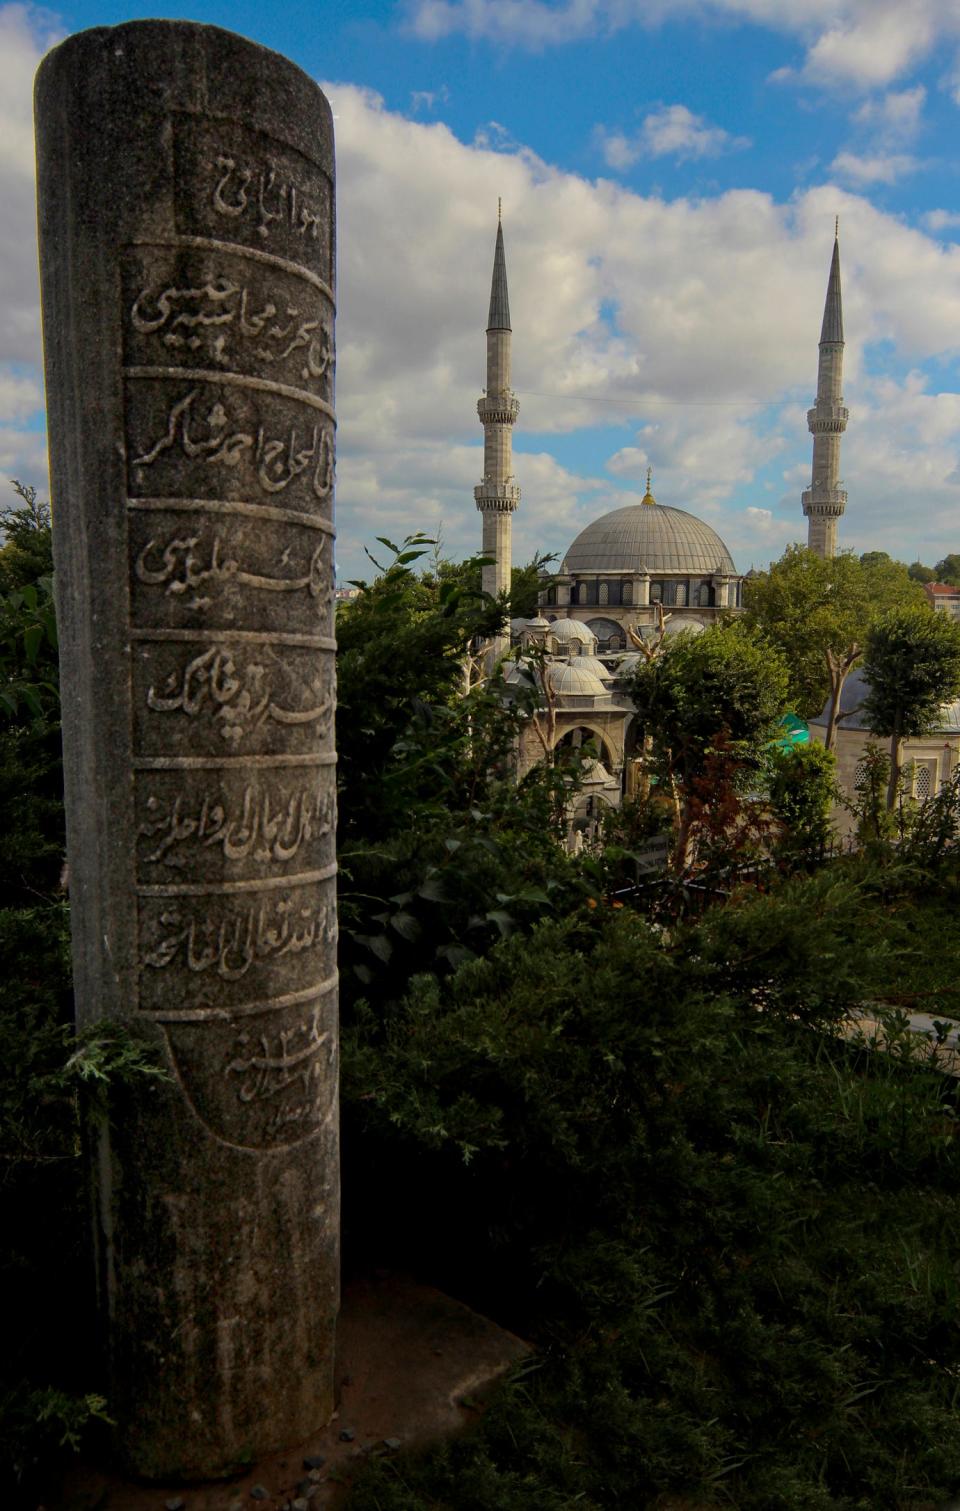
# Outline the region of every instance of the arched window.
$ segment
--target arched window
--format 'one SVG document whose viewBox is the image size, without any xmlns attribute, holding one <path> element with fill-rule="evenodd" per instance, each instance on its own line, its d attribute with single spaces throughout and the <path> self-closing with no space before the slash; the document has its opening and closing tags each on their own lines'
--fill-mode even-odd
<svg viewBox="0 0 960 1511">
<path fill-rule="evenodd" d="M 698 597 L 700 607 L 709 607 L 713 606 L 713 591 L 711 585 L 708 581 L 703 581 L 700 585 Z"/>
<path fill-rule="evenodd" d="M 664 585 L 662 581 L 652 581 L 650 585 L 650 602 L 655 603 L 662 602 Z"/>
<path fill-rule="evenodd" d="M 687 603 L 687 584 L 684 582 L 680 582 L 675 585 L 675 603 L 677 607 L 685 607 Z"/>
<path fill-rule="evenodd" d="M 620 625 L 615 621 L 608 619 L 597 618 L 587 621 L 587 627 L 598 639 L 598 651 L 603 652 L 610 648 L 620 648 L 623 642 L 623 637 Z M 613 639 L 617 639 L 617 646 L 613 646 Z"/>
<path fill-rule="evenodd" d="M 628 579 L 622 583 L 621 598 L 622 605 L 630 605 L 632 602 L 632 584 Z"/>
<path fill-rule="evenodd" d="M 609 602 L 609 590 L 607 582 L 600 582 L 598 592 L 598 604 L 601 606 L 607 606 Z"/>
<path fill-rule="evenodd" d="M 555 584 L 551 584 L 547 589 L 546 596 L 546 604 L 549 606 L 555 606 L 557 602 L 557 589 Z"/>
</svg>

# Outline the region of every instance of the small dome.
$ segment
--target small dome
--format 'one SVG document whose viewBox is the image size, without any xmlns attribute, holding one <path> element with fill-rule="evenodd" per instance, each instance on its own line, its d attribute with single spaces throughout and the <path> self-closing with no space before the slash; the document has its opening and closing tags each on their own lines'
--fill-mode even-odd
<svg viewBox="0 0 960 1511">
<path fill-rule="evenodd" d="M 615 671 L 615 675 L 619 677 L 630 675 L 635 669 L 642 658 L 639 652 L 630 652 L 620 657 L 616 664 Z"/>
<path fill-rule="evenodd" d="M 534 662 L 525 656 L 521 656 L 516 659 L 505 664 L 504 675 L 504 681 L 509 684 L 518 684 L 527 686 L 536 685 L 536 678 L 534 668 Z"/>
<path fill-rule="evenodd" d="M 585 658 L 574 658 L 568 661 L 550 663 L 548 670 L 551 686 L 558 695 L 602 697 L 607 696 L 607 689 L 598 676 L 588 669 L 581 669 L 578 663 Z"/>
<path fill-rule="evenodd" d="M 550 624 L 539 611 L 536 617 L 522 622 L 525 628 L 538 630 L 550 628 Z"/>
<path fill-rule="evenodd" d="M 705 626 L 701 621 L 693 618 L 678 618 L 674 617 L 666 621 L 664 628 L 665 635 L 674 636 L 686 632 L 697 634 L 703 633 Z"/>
<path fill-rule="evenodd" d="M 633 504 L 607 514 L 586 527 L 571 545 L 561 566 L 562 573 L 644 572 L 651 573 L 736 574 L 735 565 L 723 541 L 711 527 L 688 512 L 652 503 Z"/>
<path fill-rule="evenodd" d="M 571 659 L 571 665 L 582 671 L 588 671 L 604 682 L 609 682 L 613 680 L 613 673 L 597 658 L 591 655 L 581 654 Z"/>
<path fill-rule="evenodd" d="M 521 634 L 528 624 L 528 620 L 523 617 L 519 617 L 510 619 L 510 630 L 513 635 L 517 635 Z"/>
<path fill-rule="evenodd" d="M 551 634 L 559 643 L 566 642 L 578 641 L 585 645 L 596 646 L 597 638 L 585 623 L 575 619 L 563 618 L 554 621 L 548 626 Z"/>
</svg>

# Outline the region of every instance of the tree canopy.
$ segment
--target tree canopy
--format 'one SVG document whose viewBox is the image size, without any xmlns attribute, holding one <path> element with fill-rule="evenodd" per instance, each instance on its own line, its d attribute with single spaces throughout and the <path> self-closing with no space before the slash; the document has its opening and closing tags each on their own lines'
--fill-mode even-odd
<svg viewBox="0 0 960 1511">
<path fill-rule="evenodd" d="M 825 559 L 800 546 L 790 546 L 768 571 L 747 578 L 744 588 L 745 622 L 760 631 L 780 650 L 789 672 L 789 701 L 804 719 L 818 715 L 829 697 L 833 717 L 828 721 L 827 746 L 832 746 L 834 722 L 845 677 L 861 657 L 870 624 L 882 613 L 903 604 L 924 603 L 922 588 L 910 578 L 906 568 L 883 552 L 867 553 L 859 559 L 849 553 Z"/>
<path fill-rule="evenodd" d="M 931 728 L 942 704 L 960 694 L 960 624 L 924 605 L 906 607 L 891 611 L 874 622 L 867 639 L 863 667 L 869 690 L 862 709 L 868 728 L 874 733 L 891 737 L 891 768 L 887 807 L 894 806 L 899 779 L 901 743 L 904 738 L 923 735 Z"/>
<path fill-rule="evenodd" d="M 676 863 L 685 863 L 696 808 L 719 800 L 734 772 L 755 773 L 784 711 L 788 685 L 787 669 L 776 648 L 739 620 L 711 626 L 701 634 L 681 633 L 664 641 L 660 656 L 638 664 L 630 686 L 640 732 L 651 740 L 653 757 L 661 781 L 676 794 L 678 826 Z"/>
</svg>

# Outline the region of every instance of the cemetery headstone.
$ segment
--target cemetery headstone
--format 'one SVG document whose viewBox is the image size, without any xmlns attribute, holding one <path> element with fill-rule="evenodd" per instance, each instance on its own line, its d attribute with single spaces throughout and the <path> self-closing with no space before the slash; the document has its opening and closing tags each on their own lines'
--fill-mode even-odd
<svg viewBox="0 0 960 1511">
<path fill-rule="evenodd" d="M 323 93 L 288 60 L 215 27 L 147 20 L 73 35 L 43 61 L 36 92 L 43 313 L 61 673 L 75 991 L 79 1027 L 117 1022 L 166 1068 L 164 1080 L 135 1077 L 117 1086 L 89 1150 L 109 1408 L 127 1467 L 144 1477 L 215 1476 L 318 1429 L 332 1414 L 339 1238 L 335 853 L 333 569 L 335 210 L 332 114 Z"/>
</svg>

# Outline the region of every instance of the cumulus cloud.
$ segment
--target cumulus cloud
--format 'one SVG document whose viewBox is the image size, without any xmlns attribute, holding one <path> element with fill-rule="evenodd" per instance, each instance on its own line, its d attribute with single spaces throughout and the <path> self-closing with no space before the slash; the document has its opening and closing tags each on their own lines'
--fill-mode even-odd
<svg viewBox="0 0 960 1511">
<path fill-rule="evenodd" d="M 35 234 L 35 171 L 32 110 L 32 78 L 45 49 L 53 39 L 44 15 L 18 3 L 0 7 L 0 201 L 4 208 L 0 221 L 0 308 L 4 313 L 0 326 L 0 365 L 23 362 L 35 364 L 39 361 L 39 298 Z M 0 423 L 6 417 L 0 408 Z"/>
<path fill-rule="evenodd" d="M 408 22 L 415 35 L 431 41 L 457 32 L 501 44 L 535 49 L 566 44 L 587 36 L 610 33 L 631 25 L 649 28 L 687 15 L 693 19 L 722 18 L 764 26 L 800 41 L 807 48 L 802 68 L 781 67 L 773 77 L 801 79 L 827 86 L 852 84 L 865 90 L 886 86 L 930 52 L 936 42 L 960 34 L 960 15 L 952 0 L 811 0 L 561 0 L 557 5 L 538 0 L 408 0 Z"/>
<path fill-rule="evenodd" d="M 595 139 L 608 166 L 618 170 L 625 170 L 642 158 L 674 157 L 681 161 L 718 156 L 725 152 L 750 146 L 749 138 L 732 135 L 723 128 L 710 124 L 681 103 L 659 106 L 647 115 L 638 131 L 631 134 L 608 130 L 601 126 L 596 128 Z"/>
<path fill-rule="evenodd" d="M 35 169 L 32 108 L 33 74 L 46 48 L 57 39 L 47 14 L 22 4 L 0 5 L 0 204 L 4 205 L 0 222 L 0 472 L 0 478 L 21 474 L 44 485 L 46 465 L 43 437 L 23 427 L 43 403 L 40 382 L 40 321 L 35 220 Z"/>
<path fill-rule="evenodd" d="M 960 212 L 948 211 L 941 209 L 935 209 L 924 214 L 921 218 L 923 225 L 930 231 L 935 234 L 945 230 L 954 229 L 960 226 Z"/>
<path fill-rule="evenodd" d="M 481 534 L 471 490 L 482 474 L 482 436 L 475 405 L 484 383 L 485 335 L 498 196 L 503 207 L 514 336 L 514 384 L 521 402 L 514 467 L 524 495 L 514 523 L 518 560 L 537 548 L 561 551 L 589 519 L 641 495 L 646 464 L 654 467 L 654 494 L 709 519 L 741 560 L 803 534 L 798 483 L 771 499 L 770 523 L 746 511 L 768 502 L 757 490 L 757 475 L 810 466 L 804 410 L 813 397 L 819 329 L 836 211 L 842 214 L 847 391 L 852 417 L 843 452 L 851 502 L 843 538 L 862 528 L 865 548 L 904 531 L 902 484 L 912 465 L 914 485 L 925 467 L 932 519 L 955 519 L 959 416 L 954 403 L 921 388 L 872 386 L 863 353 L 879 341 L 907 367 L 949 352 L 960 327 L 960 249 L 923 234 L 837 185 L 808 189 L 784 203 L 746 189 L 670 203 L 560 171 L 524 150 L 463 143 L 442 123 L 406 119 L 355 85 L 329 85 L 338 120 L 340 258 L 338 339 L 339 559 L 345 577 L 364 574 L 362 546 L 378 535 L 442 528 L 451 555 L 476 552 Z M 39 389 L 35 259 L 29 177 L 26 194 L 9 229 L 25 260 L 16 278 L 3 263 L 5 381 L 0 384 L 0 467 L 36 482 L 27 465 L 43 445 L 28 423 Z M 26 310 L 17 347 L 12 315 Z M 952 545 L 945 522 L 938 555 Z"/>
<path fill-rule="evenodd" d="M 842 181 L 858 188 L 876 184 L 891 184 L 924 166 L 919 159 L 905 149 L 919 133 L 926 91 L 922 85 L 909 89 L 891 92 L 865 100 L 851 117 L 857 145 L 837 153 L 831 165 L 831 172 Z"/>
<path fill-rule="evenodd" d="M 926 99 L 926 89 L 921 85 L 899 91 L 890 91 L 881 97 L 868 99 L 854 113 L 852 119 L 855 124 L 886 141 L 900 141 L 912 139 L 918 131 L 923 107 Z"/>
<path fill-rule="evenodd" d="M 863 187 L 875 184 L 893 184 L 901 178 L 917 170 L 922 164 L 911 154 L 893 153 L 864 156 L 848 151 L 840 151 L 831 163 L 831 172 L 842 181 L 857 187 Z"/>
</svg>

